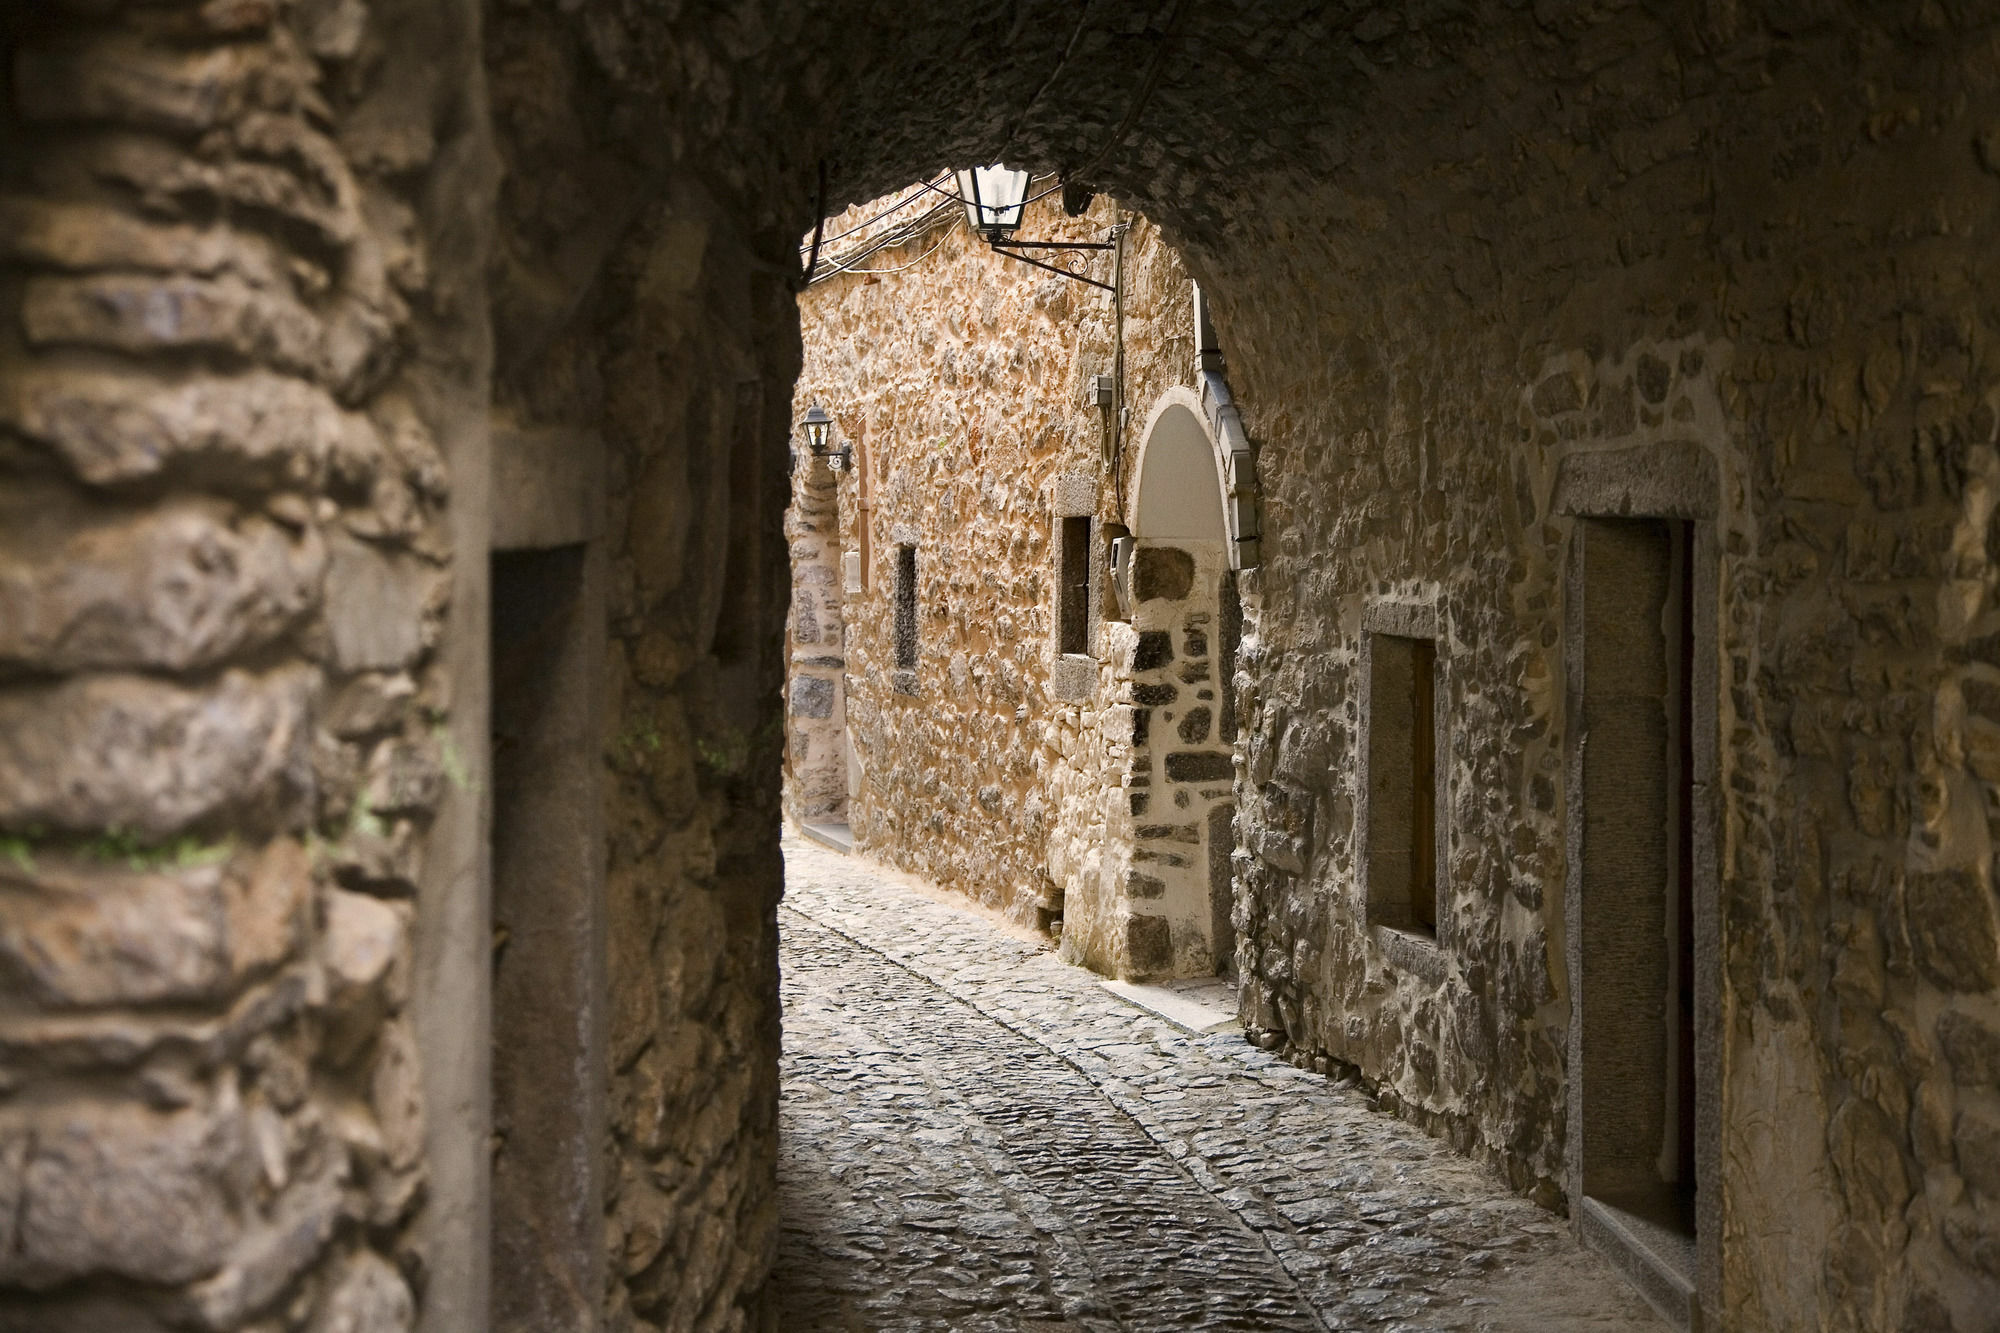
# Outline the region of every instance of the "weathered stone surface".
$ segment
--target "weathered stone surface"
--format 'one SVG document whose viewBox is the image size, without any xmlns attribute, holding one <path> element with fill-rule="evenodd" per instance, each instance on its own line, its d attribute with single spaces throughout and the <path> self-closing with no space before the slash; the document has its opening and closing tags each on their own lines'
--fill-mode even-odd
<svg viewBox="0 0 2000 1333">
<path fill-rule="evenodd" d="M 1682 440 L 1665 444 L 1567 454 L 1559 469 L 1552 507 L 1557 514 L 1639 515 L 1693 518 L 1712 517 L 1718 506 L 1718 476 L 1715 458 L 1697 442 Z M 1665 363 L 1647 353 L 1640 354 L 1636 374 L 1644 378 L 1650 365 L 1667 374 Z M 1657 390 L 1664 397 L 1664 383 Z"/>
<path fill-rule="evenodd" d="M 214 1001 L 225 997 L 245 978 L 286 959 L 297 945 L 310 888 L 310 871 L 298 844 L 282 840 L 261 853 L 230 856 L 226 847 L 198 852 L 196 865 L 149 870 L 63 858 L 38 858 L 32 870 L 0 863 L 0 966 L 21 994 L 56 1008 Z"/>
<path fill-rule="evenodd" d="M 372 1252 L 360 1251 L 340 1268 L 320 1303 L 308 1327 L 309 1333 L 408 1333 L 414 1322 L 414 1302 L 407 1284 L 391 1265 Z"/>
<path fill-rule="evenodd" d="M 1129 918 L 1126 928 L 1126 960 L 1134 975 L 1142 976 L 1163 973 L 1171 968 L 1173 960 L 1171 923 L 1165 917 L 1135 914 Z"/>
<path fill-rule="evenodd" d="M 259 675 L 230 670 L 209 688 L 188 688 L 134 676 L 96 676 L 0 692 L 0 827 L 17 829 L 40 827 L 88 834 L 118 828 L 147 838 L 166 838 L 204 821 L 226 816 L 248 827 L 283 825 L 300 813 L 310 786 L 307 722 L 318 677 L 302 667 Z"/>
<path fill-rule="evenodd" d="M 2000 934 L 1996 933 L 1994 894 L 1979 875 L 1965 870 L 1911 875 L 1906 890 L 1906 906 L 1912 940 L 1921 967 L 1939 986 L 1952 991 L 1986 991 L 2000 985 Z"/>
<path fill-rule="evenodd" d="M 23 494 L 19 505 L 0 505 L 0 664 L 54 673 L 96 669 L 187 669 L 214 664 L 275 639 L 315 604 L 326 562 L 316 530 L 293 533 L 261 517 L 233 515 L 223 506 L 186 501 L 157 507 L 136 517 L 117 511 L 81 511 L 62 496 Z"/>
<path fill-rule="evenodd" d="M 73 345 L 129 353 L 150 351 L 208 351 L 224 353 L 283 370 L 311 373 L 324 369 L 327 360 L 322 327 L 313 314 L 289 296 L 254 287 L 231 275 L 215 278 L 102 276 L 29 279 L 20 309 L 24 331 L 31 344 L 45 346 Z"/>
<path fill-rule="evenodd" d="M 109 208 L 0 195 L 0 259 L 68 270 L 123 268 L 208 275 L 227 270 L 264 285 L 279 281 L 280 268 L 272 259 L 273 249 L 259 235 L 218 228 L 151 224 Z"/>
<path fill-rule="evenodd" d="M 2000 1087 L 2000 1032 L 1970 1014 L 1949 1010 L 1939 1016 L 1936 1029 L 1939 1043 L 1951 1068 L 1954 1081 L 1960 1085 L 1976 1087 Z"/>
<path fill-rule="evenodd" d="M 425 1117 L 419 1057 L 414 1038 L 406 1022 L 399 1020 L 386 1025 L 378 1039 L 370 1097 L 381 1129 L 385 1158 L 394 1169 L 405 1170 L 417 1164 L 424 1150 Z"/>
<path fill-rule="evenodd" d="M 115 374 L 95 369 L 34 367 L 0 376 L 0 422 L 47 447 L 83 481 L 108 487 L 165 476 L 233 488 L 317 484 L 329 469 L 361 479 L 374 467 L 381 446 L 366 418 L 343 410 L 324 391 L 298 379 L 258 369 L 234 376 L 160 377 L 148 374 Z"/>
<path fill-rule="evenodd" d="M 2000 1202 L 2000 1109 L 1985 1101 L 1975 1101 L 1959 1113 L 1953 1137 L 1957 1168 L 1961 1176 L 1984 1197 L 1989 1207 Z"/>
<path fill-rule="evenodd" d="M 821 677 L 799 676 L 791 682 L 790 705 L 794 716 L 817 719 L 830 718 L 833 712 L 835 692 L 833 681 Z"/>
<path fill-rule="evenodd" d="M 1194 575 L 1194 561 L 1187 552 L 1173 547 L 1148 545 L 1141 547 L 1135 556 L 1133 578 L 1133 596 L 1140 602 L 1159 599 L 1180 601 L 1189 595 Z"/>
<path fill-rule="evenodd" d="M 1227 781 L 1233 777 L 1233 767 L 1230 755 L 1204 751 L 1196 752 L 1171 753 L 1166 756 L 1166 774 L 1169 780 L 1190 782 Z"/>
<path fill-rule="evenodd" d="M 272 1303 L 319 1255 L 331 1237 L 344 1205 L 339 1180 L 324 1177 L 298 1184 L 281 1195 L 268 1218 L 241 1237 L 222 1270 L 193 1288 L 189 1296 L 204 1328 L 221 1333 L 241 1327 L 246 1318 Z"/>
<path fill-rule="evenodd" d="M 440 609 L 436 604 L 445 582 L 440 571 L 415 557 L 339 537 L 329 540 L 328 588 L 324 611 L 336 665 L 344 672 L 403 668 L 414 662 L 427 646 L 427 619 Z"/>
<path fill-rule="evenodd" d="M 1166 631 L 1141 631 L 1137 637 L 1137 643 L 1131 660 L 1131 669 L 1135 671 L 1146 671 L 1162 667 L 1173 661 L 1172 634 Z"/>
<path fill-rule="evenodd" d="M 123 121 L 173 131 L 198 131 L 215 127 L 243 109 L 252 76 L 268 75 L 268 66 L 256 47 L 222 46 L 206 50 L 182 51 L 153 46 L 115 29 L 92 40 L 22 52 L 16 66 L 21 74 L 15 97 L 22 112 L 30 121 Z"/>
<path fill-rule="evenodd" d="M 26 1120 L 17 1111 L 0 1142 L 26 1145 L 12 1170 L 14 1207 L 8 1212 L 10 1241 L 0 1252 L 0 1281 L 38 1289 L 93 1275 L 115 1275 L 153 1283 L 179 1283 L 211 1273 L 223 1263 L 241 1228 L 232 1202 L 254 1168 L 240 1106 L 227 1094 L 210 1105 L 162 1114 L 137 1105 L 81 1105 L 48 1108 Z"/>
</svg>

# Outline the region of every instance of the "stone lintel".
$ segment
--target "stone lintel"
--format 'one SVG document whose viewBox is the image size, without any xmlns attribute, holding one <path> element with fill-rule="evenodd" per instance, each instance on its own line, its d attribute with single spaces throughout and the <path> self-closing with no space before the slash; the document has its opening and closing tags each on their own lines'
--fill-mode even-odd
<svg viewBox="0 0 2000 1333">
<path fill-rule="evenodd" d="M 1607 516 L 1699 519 L 1715 517 L 1718 506 L 1718 471 L 1713 455 L 1693 440 L 1677 440 L 1653 444 L 1571 453 L 1559 465 L 1553 511 L 1566 516 Z"/>
<path fill-rule="evenodd" d="M 496 422 L 492 429 L 491 545 L 494 550 L 542 549 L 590 541 L 601 534 L 604 520 L 603 444 L 595 432 L 575 427 L 519 427 Z"/>
</svg>

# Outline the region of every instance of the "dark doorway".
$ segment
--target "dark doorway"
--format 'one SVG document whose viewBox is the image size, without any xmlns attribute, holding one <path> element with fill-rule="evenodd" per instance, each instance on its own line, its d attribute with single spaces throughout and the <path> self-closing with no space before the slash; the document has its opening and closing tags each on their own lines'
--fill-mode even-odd
<svg viewBox="0 0 2000 1333">
<path fill-rule="evenodd" d="M 1693 1282 L 1696 1216 L 1695 755 L 1693 536 L 1691 524 L 1682 521 L 1584 519 L 1577 526 L 1581 578 L 1572 584 L 1581 652 L 1576 742 L 1580 759 L 1577 901 L 1579 977 L 1582 1185 L 1587 1204 L 1623 1228 L 1685 1282 Z"/>
<path fill-rule="evenodd" d="M 491 675 L 493 955 L 492 1328 L 498 1333 L 595 1329 L 603 1292 L 604 948 L 600 910 L 603 845 L 598 724 L 604 629 L 600 582 L 588 547 L 579 545 L 497 553 L 492 557 Z"/>
</svg>

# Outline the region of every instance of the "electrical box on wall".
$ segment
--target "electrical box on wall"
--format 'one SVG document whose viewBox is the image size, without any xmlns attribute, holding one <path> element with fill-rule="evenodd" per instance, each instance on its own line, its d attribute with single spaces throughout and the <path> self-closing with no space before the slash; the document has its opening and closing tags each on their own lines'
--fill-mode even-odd
<svg viewBox="0 0 2000 1333">
<path fill-rule="evenodd" d="M 1090 377 L 1086 389 L 1086 405 L 1104 409 L 1112 407 L 1115 401 L 1115 385 L 1113 376 L 1106 374 L 1095 374 Z"/>
<path fill-rule="evenodd" d="M 1132 604 L 1132 565 L 1137 542 L 1129 534 L 1113 537 L 1110 546 L 1110 558 L 1112 582 L 1121 618 L 1130 619 Z"/>
<path fill-rule="evenodd" d="M 848 551 L 842 553 L 841 562 L 843 578 L 843 589 L 845 593 L 858 593 L 864 591 L 861 553 L 857 551 Z"/>
</svg>

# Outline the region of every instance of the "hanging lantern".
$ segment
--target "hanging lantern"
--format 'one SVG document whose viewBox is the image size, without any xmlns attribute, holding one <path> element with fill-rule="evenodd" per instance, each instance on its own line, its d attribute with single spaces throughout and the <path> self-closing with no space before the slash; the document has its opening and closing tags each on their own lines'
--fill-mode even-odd
<svg viewBox="0 0 2000 1333">
<path fill-rule="evenodd" d="M 965 203 L 969 223 L 974 231 L 989 241 L 1001 240 L 1020 226 L 1030 178 L 1029 172 L 995 164 L 956 173 L 959 192 Z"/>
</svg>

